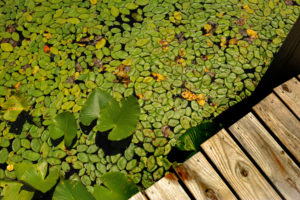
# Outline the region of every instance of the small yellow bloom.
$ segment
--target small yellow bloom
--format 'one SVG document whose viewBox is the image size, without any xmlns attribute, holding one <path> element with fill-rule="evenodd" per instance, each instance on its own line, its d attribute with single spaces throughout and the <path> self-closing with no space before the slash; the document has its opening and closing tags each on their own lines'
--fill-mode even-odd
<svg viewBox="0 0 300 200">
<path fill-rule="evenodd" d="M 200 99 L 204 99 L 204 96 L 202 94 L 198 94 L 197 97 L 197 99 L 202 100 Z"/>
<path fill-rule="evenodd" d="M 247 33 L 250 37 L 254 39 L 257 38 L 258 38 L 257 32 L 251 29 L 247 29 Z"/>
<path fill-rule="evenodd" d="M 7 164 L 7 170 L 10 171 L 14 170 L 14 168 L 13 164 L 9 164 L 8 166 Z"/>
<path fill-rule="evenodd" d="M 213 27 L 209 24 L 205 24 L 204 26 L 204 30 L 205 29 L 207 33 L 210 32 L 210 31 L 212 28 Z"/>
<path fill-rule="evenodd" d="M 204 68 L 204 72 L 206 73 L 210 71 L 208 68 Z"/>
<path fill-rule="evenodd" d="M 48 39 L 52 38 L 51 37 L 51 33 L 47 33 L 43 35 Z"/>
<path fill-rule="evenodd" d="M 136 95 L 140 98 L 138 99 L 142 99 L 143 97 L 143 95 L 141 94 Z"/>
<path fill-rule="evenodd" d="M 93 5 L 97 4 L 98 0 L 90 0 L 90 3 Z"/>
<path fill-rule="evenodd" d="M 159 81 L 159 82 L 164 80 L 166 78 L 164 76 L 158 73 L 152 72 L 153 77 L 157 80 L 155 81 Z"/>
<path fill-rule="evenodd" d="M 181 12 L 175 11 L 174 14 L 174 18 L 179 21 L 183 20 L 182 19 L 182 17 Z"/>
<path fill-rule="evenodd" d="M 79 75 L 80 75 L 79 72 L 75 72 L 74 77 L 76 81 Z"/>
<path fill-rule="evenodd" d="M 203 99 L 199 100 L 197 100 L 197 101 L 200 106 L 204 106 L 205 102 L 205 100 Z"/>
</svg>

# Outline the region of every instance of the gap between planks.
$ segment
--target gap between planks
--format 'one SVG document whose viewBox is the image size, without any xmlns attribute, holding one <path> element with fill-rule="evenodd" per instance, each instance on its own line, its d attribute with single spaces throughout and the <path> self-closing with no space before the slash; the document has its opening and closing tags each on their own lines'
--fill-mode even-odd
<svg viewBox="0 0 300 200">
<path fill-rule="evenodd" d="M 270 185 L 264 178 L 238 146 L 223 128 L 221 131 L 201 145 L 201 146 L 209 157 L 219 170 L 229 183 L 239 196 L 242 200 L 250 200 L 273 199 L 271 200 L 281 199 L 280 197 Z"/>
<path fill-rule="evenodd" d="M 201 152 L 199 152 L 193 156 L 186 161 L 175 169 L 177 173 L 183 182 L 187 187 L 193 195 L 196 200 L 205 200 L 209 199 L 222 200 L 230 199 L 231 200 L 237 199 L 213 168 L 206 159 Z"/>
<path fill-rule="evenodd" d="M 285 106 L 273 93 L 272 93 L 263 100 L 253 107 L 253 109 L 262 120 L 270 129 L 282 143 L 293 155 L 299 163 L 300 161 L 300 123 L 298 119 Z"/>
<path fill-rule="evenodd" d="M 274 89 L 274 90 L 276 93 L 286 104 L 295 114 L 300 120 L 300 83 L 296 78 L 292 78 Z"/>
<path fill-rule="evenodd" d="M 272 182 L 284 197 L 288 200 L 294 200 L 300 197 L 300 170 L 290 157 L 288 156 L 280 146 L 260 123 L 251 112 L 229 128 L 233 135 L 246 150 Z"/>
</svg>

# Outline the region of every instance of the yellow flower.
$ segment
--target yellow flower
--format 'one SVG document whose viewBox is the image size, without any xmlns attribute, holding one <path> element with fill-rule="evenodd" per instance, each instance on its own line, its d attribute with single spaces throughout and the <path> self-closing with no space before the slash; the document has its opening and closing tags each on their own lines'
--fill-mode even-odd
<svg viewBox="0 0 300 200">
<path fill-rule="evenodd" d="M 213 27 L 209 24 L 205 24 L 204 26 L 204 30 L 205 29 L 207 33 L 210 32 L 210 31 L 212 28 Z"/>
<path fill-rule="evenodd" d="M 158 73 L 152 72 L 153 77 L 157 80 L 155 81 L 159 81 L 159 82 L 164 80 L 166 78 L 164 76 Z"/>
<path fill-rule="evenodd" d="M 205 102 L 205 100 L 203 99 L 199 100 L 197 100 L 197 101 L 200 106 L 204 106 Z"/>
<path fill-rule="evenodd" d="M 97 4 L 97 1 L 99 0 L 90 0 L 90 3 L 93 5 Z"/>
<path fill-rule="evenodd" d="M 174 18 L 179 21 L 183 20 L 182 19 L 182 17 L 181 12 L 175 11 L 174 14 Z"/>
<path fill-rule="evenodd" d="M 47 33 L 43 35 L 48 39 L 52 38 L 51 37 L 51 33 Z"/>
<path fill-rule="evenodd" d="M 257 32 L 251 29 L 247 29 L 247 33 L 250 37 L 254 39 L 257 38 L 258 38 Z"/>
<path fill-rule="evenodd" d="M 10 171 L 14 170 L 14 168 L 13 164 L 9 164 L 8 166 L 7 164 L 7 170 Z"/>
</svg>

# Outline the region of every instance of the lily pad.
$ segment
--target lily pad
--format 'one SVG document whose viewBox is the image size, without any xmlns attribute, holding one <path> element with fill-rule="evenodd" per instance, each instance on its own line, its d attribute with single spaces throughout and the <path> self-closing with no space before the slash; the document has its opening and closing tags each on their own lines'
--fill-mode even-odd
<svg viewBox="0 0 300 200">
<path fill-rule="evenodd" d="M 34 195 L 34 191 L 29 189 L 30 188 L 24 188 L 22 183 L 14 181 L 9 181 L 1 180 L 0 183 L 0 187 L 4 188 L 3 189 L 1 195 L 3 196 L 3 200 L 30 200 L 32 199 Z"/>
<path fill-rule="evenodd" d="M 30 107 L 24 98 L 17 96 L 11 96 L 8 100 L 1 105 L 2 109 L 5 110 L 3 116 L 5 120 L 10 121 L 16 121 L 17 118 L 19 114 L 23 111 L 28 111 Z"/>
<path fill-rule="evenodd" d="M 74 115 L 70 112 L 65 112 L 58 114 L 53 120 L 53 121 L 49 128 L 50 135 L 53 140 L 57 139 L 63 136 L 64 136 L 64 142 L 67 147 L 70 147 L 74 138 L 76 137 L 77 128 L 77 124 Z"/>
<path fill-rule="evenodd" d="M 126 138 L 132 134 L 135 129 L 138 122 L 139 121 L 140 109 L 137 99 L 133 96 L 129 96 L 126 100 L 124 98 L 121 103 L 121 108 L 116 101 L 117 100 L 113 100 L 100 112 L 100 116 L 98 122 L 98 130 L 103 132 L 112 129 L 108 136 L 108 139 L 116 141 Z"/>
<path fill-rule="evenodd" d="M 59 173 L 58 173 L 60 169 L 59 167 L 54 167 L 50 168 L 48 176 L 46 177 L 48 170 L 48 165 L 46 161 L 37 164 L 25 163 L 26 162 L 16 164 L 15 170 L 17 178 L 17 179 L 26 183 L 31 186 L 35 189 L 40 191 L 44 193 L 50 190 L 56 183 L 59 177 Z"/>
<path fill-rule="evenodd" d="M 7 51 L 8 52 L 13 51 L 13 46 L 9 43 L 1 43 L 1 48 L 3 51 Z"/>
<path fill-rule="evenodd" d="M 80 181 L 70 180 L 65 180 L 61 179 L 59 183 L 56 187 L 53 196 L 53 200 L 71 200 L 69 199 L 76 200 L 83 200 L 81 199 L 88 200 L 95 200 L 91 193 L 88 192 L 86 188 Z"/>
<path fill-rule="evenodd" d="M 130 198 L 134 194 L 138 193 L 138 189 L 131 179 L 119 172 L 110 172 L 105 174 L 101 177 L 100 178 L 104 185 L 105 186 L 95 186 L 94 190 L 93 195 L 96 199 L 97 200 L 126 200 Z"/>
</svg>

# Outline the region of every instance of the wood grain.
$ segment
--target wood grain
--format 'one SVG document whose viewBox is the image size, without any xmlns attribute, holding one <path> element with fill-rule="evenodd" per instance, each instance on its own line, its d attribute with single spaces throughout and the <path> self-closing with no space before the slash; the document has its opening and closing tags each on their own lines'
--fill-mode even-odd
<svg viewBox="0 0 300 200">
<path fill-rule="evenodd" d="M 229 129 L 256 162 L 273 183 L 281 193 L 287 200 L 294 200 L 300 197 L 300 170 L 297 166 L 292 160 L 284 151 L 280 146 L 260 123 L 255 117 L 252 113 L 249 113 L 229 128 Z"/>
<path fill-rule="evenodd" d="M 204 143 L 201 146 L 204 150 L 233 188 L 237 193 L 241 199 L 250 200 L 254 200 L 281 199 L 278 195 L 251 162 L 238 146 L 228 134 L 224 129 Z"/>
<path fill-rule="evenodd" d="M 147 200 L 147 198 L 140 192 L 136 194 L 129 199 L 130 200 Z"/>
<path fill-rule="evenodd" d="M 193 156 L 181 165 L 175 169 L 177 173 L 187 187 L 191 192 L 195 198 L 195 199 L 200 200 L 225 200 L 229 199 L 232 200 L 236 199 L 236 198 L 227 186 L 219 176 L 203 155 L 203 154 L 199 152 Z"/>
<path fill-rule="evenodd" d="M 300 83 L 296 78 L 292 78 L 281 85 L 275 88 L 274 90 L 279 97 L 285 102 L 296 115 L 300 118 Z"/>
<path fill-rule="evenodd" d="M 267 125 L 278 138 L 294 156 L 300 163 L 300 124 L 299 120 L 295 117 L 275 95 L 272 93 L 264 99 L 259 103 L 253 107 L 254 110 L 259 116 Z"/>
<path fill-rule="evenodd" d="M 178 182 L 178 179 L 174 174 L 170 173 L 161 179 L 145 191 L 150 200 L 156 200 L 187 200 L 191 199 L 189 197 L 184 190 L 180 185 Z"/>
</svg>

